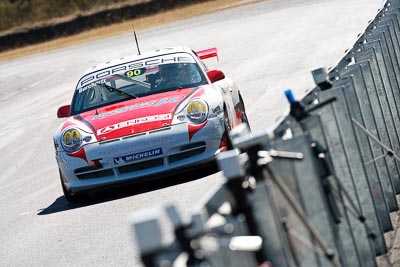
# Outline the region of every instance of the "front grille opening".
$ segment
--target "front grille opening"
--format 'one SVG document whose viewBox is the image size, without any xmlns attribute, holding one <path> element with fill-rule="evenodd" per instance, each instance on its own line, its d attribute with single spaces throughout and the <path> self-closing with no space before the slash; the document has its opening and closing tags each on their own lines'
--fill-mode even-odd
<svg viewBox="0 0 400 267">
<path fill-rule="evenodd" d="M 190 150 L 192 149 L 201 147 L 206 146 L 206 143 L 204 142 L 195 142 L 197 143 L 193 143 L 186 145 L 182 146 L 180 149 L 181 151 Z"/>
<path fill-rule="evenodd" d="M 112 169 L 108 169 L 106 170 L 98 171 L 86 173 L 76 174 L 79 179 L 89 179 L 100 178 L 108 176 L 114 176 L 114 171 L 113 173 Z"/>
<path fill-rule="evenodd" d="M 76 174 L 82 173 L 86 172 L 95 171 L 99 169 L 100 168 L 95 165 L 89 165 L 91 166 L 87 166 L 75 169 L 74 172 Z"/>
<path fill-rule="evenodd" d="M 150 160 L 149 160 L 142 162 L 132 164 L 124 166 L 119 167 L 118 169 L 121 174 L 126 173 L 138 171 L 147 169 L 159 166 L 161 166 L 164 164 L 163 159 L 164 158 L 158 158 Z"/>
<path fill-rule="evenodd" d="M 198 155 L 202 153 L 206 150 L 206 146 L 202 147 L 188 151 L 182 152 L 178 154 L 172 155 L 168 157 L 169 162 L 171 163 L 186 159 L 187 158 L 192 157 L 196 155 Z"/>
</svg>

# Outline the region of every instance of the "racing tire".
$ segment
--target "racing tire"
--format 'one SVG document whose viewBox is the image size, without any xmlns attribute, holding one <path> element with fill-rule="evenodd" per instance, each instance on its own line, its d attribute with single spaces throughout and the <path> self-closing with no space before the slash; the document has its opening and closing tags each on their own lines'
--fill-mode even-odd
<svg viewBox="0 0 400 267">
<path fill-rule="evenodd" d="M 231 131 L 231 127 L 227 111 L 226 112 L 226 108 L 224 105 L 224 121 L 225 133 L 224 133 L 226 137 L 227 149 L 230 150 L 234 149 L 233 144 L 231 137 L 229 133 Z"/>
<path fill-rule="evenodd" d="M 251 128 L 248 120 L 247 115 L 244 111 L 242 114 L 242 123 L 246 124 L 246 126 L 248 127 L 250 134 L 251 132 Z"/>
<path fill-rule="evenodd" d="M 239 93 L 239 107 L 241 112 L 242 118 L 242 123 L 246 124 L 246 125 L 248 128 L 251 134 L 251 129 L 247 115 L 245 110 L 245 106 L 241 95 Z"/>
<path fill-rule="evenodd" d="M 62 176 L 61 172 L 59 169 L 60 176 L 60 180 L 62 189 L 64 196 L 67 201 L 67 202 L 72 203 L 77 203 L 82 201 L 82 195 L 77 195 L 73 194 L 69 191 L 65 185 L 61 176 Z"/>
</svg>

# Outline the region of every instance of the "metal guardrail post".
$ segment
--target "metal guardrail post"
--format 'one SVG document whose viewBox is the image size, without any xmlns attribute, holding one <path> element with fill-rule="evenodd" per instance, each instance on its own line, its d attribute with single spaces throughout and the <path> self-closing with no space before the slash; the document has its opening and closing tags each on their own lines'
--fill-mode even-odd
<svg viewBox="0 0 400 267">
<path fill-rule="evenodd" d="M 387 11 L 389 12 L 386 12 L 384 17 L 380 18 L 379 17 L 379 21 L 385 24 L 388 24 L 390 35 L 392 39 L 392 43 L 393 47 L 389 49 L 393 49 L 391 52 L 393 53 L 391 58 L 392 60 L 397 62 L 397 66 L 399 66 L 400 60 L 400 42 L 399 38 L 400 34 L 400 21 L 399 14 L 392 11 Z"/>
<path fill-rule="evenodd" d="M 353 125 L 352 130 L 355 140 L 352 141 L 358 145 L 358 150 L 356 155 L 357 161 L 351 165 L 354 167 L 363 168 L 364 170 L 361 175 L 361 177 L 366 177 L 368 186 L 364 192 L 360 187 L 360 201 L 362 205 L 364 213 L 370 224 L 370 226 L 374 231 L 377 236 L 376 242 L 374 242 L 376 254 L 380 255 L 387 252 L 387 248 L 385 242 L 383 234 L 386 228 L 391 229 L 392 227 L 391 221 L 376 168 L 375 162 L 373 159 L 370 145 L 370 141 L 367 135 L 357 127 Z M 347 106 L 350 118 L 364 123 L 363 115 L 361 112 L 360 103 L 354 85 L 352 76 L 346 76 L 335 82 L 335 86 L 341 86 L 345 97 L 343 105 Z M 351 155 L 355 155 L 353 153 L 349 152 Z M 361 186 L 362 184 L 357 184 L 357 186 Z M 373 208 L 368 207 L 370 204 Z M 349 124 L 353 124 L 351 120 Z M 366 204 L 371 201 L 372 203 Z"/>
<path fill-rule="evenodd" d="M 264 186 L 252 185 L 256 181 L 246 180 L 244 176 L 248 176 L 247 171 L 233 171 L 240 169 L 239 157 L 238 152 L 228 151 L 218 156 L 218 164 L 227 178 L 226 188 L 232 193 L 231 199 L 233 204 L 232 211 L 236 216 L 242 216 L 246 223 L 248 230 L 251 235 L 257 235 L 261 237 L 264 242 L 261 251 L 256 254 L 259 264 L 267 261 L 271 262 L 272 266 L 295 266 L 294 260 L 289 254 L 289 245 L 284 237 L 284 230 L 277 212 L 276 208 L 271 200 L 271 194 L 269 194 Z"/>
<path fill-rule="evenodd" d="M 372 48 L 375 54 L 376 61 L 379 72 L 377 75 L 381 75 L 381 81 L 378 81 L 376 77 L 374 78 L 377 88 L 381 88 L 385 91 L 379 93 L 380 97 L 382 105 L 383 106 L 387 105 L 388 110 L 384 113 L 385 119 L 387 116 L 392 124 L 388 124 L 388 120 L 385 121 L 388 126 L 389 140 L 394 151 L 400 151 L 399 135 L 398 131 L 400 130 L 400 119 L 398 111 L 398 106 L 400 99 L 400 93 L 393 69 L 388 66 L 390 64 L 388 56 L 384 56 L 388 51 L 384 36 L 380 36 L 381 39 L 365 44 L 364 48 Z M 395 193 L 400 193 L 399 163 L 392 160 L 388 162 L 389 168 L 393 170 L 391 177 Z"/>
<path fill-rule="evenodd" d="M 338 99 L 332 103 L 330 107 L 323 107 L 320 111 L 321 116 L 326 133 L 329 137 L 327 141 L 329 150 L 338 179 L 343 183 L 353 199 L 358 202 L 358 208 L 363 216 L 367 219 L 366 223 L 377 236 L 379 236 L 380 241 L 376 246 L 378 255 L 384 253 L 385 249 L 383 236 L 378 220 L 375 206 L 372 199 L 373 195 L 370 189 L 370 184 L 366 174 L 358 143 L 354 131 L 349 110 L 347 105 L 356 104 L 352 100 L 357 100 L 350 98 L 346 95 L 342 86 L 332 88 L 332 89 L 317 93 L 318 100 L 323 101 L 334 96 Z M 368 247 L 365 242 L 358 245 L 363 247 L 363 251 L 368 251 Z M 335 139 L 335 134 L 340 139 Z M 361 239 L 356 238 L 356 242 Z M 361 234 L 364 232 L 360 229 Z"/>
<path fill-rule="evenodd" d="M 358 249 L 352 227 L 352 220 L 353 224 L 357 225 L 357 221 L 351 218 L 350 210 L 346 206 L 342 195 L 338 189 L 339 194 L 338 199 L 340 200 L 339 204 L 340 211 L 344 216 L 340 224 L 336 224 L 337 230 L 337 238 L 341 243 L 343 247 L 343 257 L 349 266 L 353 266 L 350 264 L 354 264 L 358 266 L 362 266 L 361 260 L 359 256 Z M 301 121 L 301 125 L 304 130 L 309 132 L 314 142 L 319 143 L 323 147 L 328 147 L 325 134 L 323 129 L 321 120 L 319 116 L 311 116 Z M 329 151 L 329 159 L 336 156 Z M 329 164 L 333 166 L 332 162 Z M 339 186 L 334 186 L 337 188 Z M 335 173 L 332 175 L 336 175 Z"/>
<path fill-rule="evenodd" d="M 273 172 L 279 176 L 302 207 L 313 225 L 330 248 L 334 250 L 336 255 L 338 255 L 343 266 L 346 266 L 346 259 L 340 258 L 343 253 L 343 248 L 340 241 L 336 239 L 336 223 L 340 223 L 343 218 L 338 209 L 338 204 L 336 199 L 328 199 L 329 194 L 328 190 L 332 189 L 327 177 L 323 176 L 320 171 L 311 147 L 312 143 L 309 134 L 305 133 L 288 140 L 283 140 L 277 139 L 273 141 L 272 147 L 280 151 L 287 151 L 291 153 L 301 153 L 303 156 L 302 160 L 297 160 L 281 157 L 275 157 L 273 161 L 269 163 L 269 167 Z M 323 257 L 317 256 L 319 266 L 325 266 L 330 263 Z M 296 229 L 298 225 L 291 225 Z"/>
<path fill-rule="evenodd" d="M 281 178 L 278 173 L 274 173 L 274 161 L 270 162 L 270 158 L 282 159 L 284 158 L 299 161 L 302 167 L 296 166 L 314 174 L 313 178 L 317 180 L 313 188 L 320 186 L 314 165 L 308 165 L 309 161 L 303 161 L 303 154 L 298 152 L 282 151 L 273 149 L 269 150 L 273 145 L 275 140 L 266 141 L 267 137 L 253 137 L 251 139 L 236 143 L 239 149 L 246 152 L 249 158 L 248 163 L 250 167 L 250 177 L 254 177 L 257 181 L 254 187 L 253 197 L 258 197 L 252 201 L 256 215 L 257 221 L 263 226 L 259 229 L 265 233 L 274 233 L 267 230 L 273 227 L 277 227 L 279 235 L 285 239 L 290 255 L 294 262 L 295 266 L 326 266 L 326 264 L 337 266 L 339 264 L 335 259 L 337 254 L 333 253 L 330 246 L 326 244 L 324 239 L 333 233 L 329 230 L 321 233 L 314 226 L 303 207 L 298 201 L 306 196 L 300 196 L 300 191 L 292 186 L 293 177 Z M 270 203 L 275 219 L 264 216 L 266 203 Z M 297 145 L 305 140 L 300 137 L 285 141 L 286 145 L 290 146 Z M 272 242 L 267 242 L 267 246 L 277 246 Z M 318 220 L 316 213 L 313 213 L 313 219 Z M 268 172 L 261 167 L 268 165 Z M 320 190 L 316 190 L 314 194 L 322 193 Z M 331 224 L 319 227 L 325 229 Z M 309 152 L 310 148 L 308 147 L 308 155 L 313 154 Z M 310 145 L 309 143 L 304 143 L 306 147 Z M 278 249 L 281 254 L 285 252 Z M 304 179 L 313 179 L 308 177 Z M 322 216 L 323 212 L 318 214 Z M 320 221 L 325 219 L 319 218 Z M 319 205 L 324 205 L 323 202 Z M 335 249 L 335 243 L 333 247 Z"/>
<path fill-rule="evenodd" d="M 369 227 L 360 223 L 364 223 L 363 215 L 363 211 L 358 194 L 366 192 L 371 196 L 369 189 L 368 181 L 365 175 L 365 171 L 361 163 L 355 166 L 350 166 L 360 159 L 359 151 L 354 136 L 350 119 L 346 106 L 340 106 L 346 103 L 343 94 L 337 93 L 335 88 L 317 92 L 314 93 L 319 102 L 315 107 L 303 107 L 304 110 L 313 110 L 313 112 L 320 114 L 320 118 L 311 118 L 305 115 L 296 117 L 302 126 L 302 130 L 310 132 L 312 139 L 328 149 L 334 171 L 334 175 L 342 187 L 344 192 L 343 205 L 344 215 L 348 222 L 338 229 L 343 233 L 345 246 L 350 247 L 353 245 L 356 249 L 351 254 L 351 250 L 345 251 L 350 255 L 345 258 L 353 257 L 350 262 L 359 262 L 361 265 L 361 259 L 368 257 L 372 251 L 369 237 L 371 236 Z M 374 219 L 374 227 L 379 231 L 379 225 L 375 213 L 370 213 L 371 219 Z M 369 209 L 375 210 L 372 200 L 362 203 Z M 328 105 L 320 103 L 326 103 L 333 98 L 337 99 L 332 104 Z M 366 264 L 377 264 L 372 260 L 367 260 Z M 351 204 L 352 208 L 347 208 L 347 203 Z M 359 214 L 355 216 L 351 213 L 355 211 Z M 307 101 L 312 99 L 313 95 L 310 95 Z M 298 107 L 291 104 L 292 109 Z M 340 99 L 339 104 L 335 104 L 338 102 L 337 97 Z M 356 183 L 360 183 L 360 187 L 358 188 Z M 350 236 L 345 235 L 350 231 Z M 360 176 L 363 172 L 365 176 Z M 332 107 L 338 107 L 336 110 Z"/>
<path fill-rule="evenodd" d="M 393 230 L 393 228 L 389 214 L 390 210 L 388 205 L 389 199 L 393 201 L 395 197 L 393 189 L 391 185 L 388 167 L 386 158 L 378 158 L 384 153 L 381 146 L 373 142 L 357 127 L 354 128 L 356 136 L 362 146 L 360 146 L 364 164 L 372 187 L 372 191 L 381 222 L 383 231 L 386 232 Z M 349 66 L 347 70 L 342 73 L 341 80 L 351 79 L 352 83 L 348 82 L 347 86 L 346 94 L 350 94 L 353 89 L 360 105 L 349 105 L 349 109 L 352 117 L 363 124 L 372 133 L 377 135 L 378 133 L 376 122 L 370 99 L 372 97 L 368 92 L 364 78 L 364 73 L 368 73 L 370 70 L 368 61 L 365 63 L 360 63 Z"/>
<path fill-rule="evenodd" d="M 363 76 L 370 99 L 371 105 L 376 122 L 379 140 L 384 144 L 392 148 L 394 144 L 398 143 L 398 140 L 395 140 L 396 133 L 394 121 L 391 112 L 385 89 L 383 83 L 376 56 L 375 48 L 367 48 L 354 55 L 357 63 L 361 62 L 368 63 L 371 71 L 365 71 Z M 398 180 L 398 172 L 396 164 L 393 160 L 388 159 L 386 163 L 388 167 L 391 186 L 394 193 L 395 191 L 393 181 L 396 177 Z M 394 198 L 387 198 L 390 212 L 399 210 L 396 199 Z M 381 150 L 381 154 L 385 153 Z"/>
<path fill-rule="evenodd" d="M 371 65 L 373 62 L 367 59 L 367 60 L 357 63 L 360 67 L 362 75 L 361 77 L 352 76 L 358 80 L 355 80 L 356 87 L 362 88 L 365 90 L 367 102 L 360 102 L 363 103 L 368 103 L 371 105 L 361 105 L 362 111 L 363 114 L 367 114 L 367 118 L 365 121 L 366 128 L 379 139 L 382 143 L 390 146 L 390 141 L 387 127 L 385 123 L 384 114 L 382 110 L 382 106 L 379 99 L 379 94 L 376 88 Z M 398 210 L 397 202 L 395 196 L 395 191 L 392 182 L 393 173 L 397 171 L 396 166 L 391 163 L 391 160 L 385 157 L 380 160 L 378 158 L 385 153 L 380 145 L 372 142 L 372 148 L 374 159 L 377 159 L 377 166 L 379 173 L 388 207 L 390 212 Z M 386 111 L 389 107 L 385 107 Z"/>
</svg>

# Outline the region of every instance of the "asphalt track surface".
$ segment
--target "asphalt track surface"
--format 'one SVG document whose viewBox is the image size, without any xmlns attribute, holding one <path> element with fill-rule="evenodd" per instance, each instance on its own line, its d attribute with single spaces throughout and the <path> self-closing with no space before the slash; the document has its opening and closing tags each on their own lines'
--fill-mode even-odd
<svg viewBox="0 0 400 267">
<path fill-rule="evenodd" d="M 224 181 L 220 172 L 203 177 L 207 173 L 199 173 L 198 179 L 188 182 L 195 174 L 188 174 L 172 182 L 172 178 L 158 186 L 131 187 L 105 192 L 81 205 L 69 205 L 63 198 L 54 157 L 52 134 L 61 121 L 56 118 L 56 109 L 70 101 L 77 80 L 82 72 L 94 64 L 136 52 L 131 33 L 0 63 L 0 112 L 1 116 L 0 147 L 0 266 L 140 266 L 139 252 L 127 218 L 129 214 L 145 209 L 159 208 L 171 203 L 176 204 L 184 216 L 189 216 L 200 199 Z M 197 50 L 216 46 L 220 51 L 219 64 L 210 59 L 209 64 L 225 71 L 226 75 L 233 76 L 241 89 L 253 131 L 263 131 L 272 127 L 277 118 L 289 110 L 283 91 L 291 87 L 298 99 L 314 86 L 310 71 L 320 66 L 333 67 L 355 41 L 358 33 L 362 32 L 383 4 L 383 0 L 271 0 L 260 2 L 138 32 L 142 51 L 160 47 L 185 45 Z M 163 231 L 168 231 L 170 227 L 166 220 L 163 224 Z"/>
</svg>

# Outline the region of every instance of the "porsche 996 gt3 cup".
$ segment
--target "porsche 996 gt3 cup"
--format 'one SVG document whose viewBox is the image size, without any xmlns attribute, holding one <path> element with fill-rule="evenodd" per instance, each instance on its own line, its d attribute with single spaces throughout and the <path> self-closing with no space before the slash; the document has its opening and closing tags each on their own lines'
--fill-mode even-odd
<svg viewBox="0 0 400 267">
<path fill-rule="evenodd" d="M 217 154 L 233 147 L 228 133 L 232 127 L 242 123 L 248 123 L 242 98 L 236 84 L 219 70 L 209 70 L 203 62 L 204 59 L 217 56 L 217 49 L 213 48 L 196 52 L 185 47 L 154 50 L 145 54 L 132 56 L 104 63 L 89 69 L 78 81 L 71 104 L 58 108 L 58 118 L 67 118 L 55 132 L 54 137 L 56 156 L 63 191 L 67 201 L 76 201 L 80 195 L 98 189 L 130 182 L 143 182 L 166 174 L 212 162 Z"/>
</svg>

